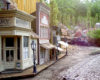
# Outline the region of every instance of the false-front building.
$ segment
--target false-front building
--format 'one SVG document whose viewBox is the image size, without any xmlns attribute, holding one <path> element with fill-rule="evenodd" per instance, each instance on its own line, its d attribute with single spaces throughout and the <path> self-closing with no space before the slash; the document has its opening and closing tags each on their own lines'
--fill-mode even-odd
<svg viewBox="0 0 100 80">
<path fill-rule="evenodd" d="M 46 5 L 41 2 L 37 2 L 36 7 L 36 12 L 35 12 L 31 15 L 36 15 L 36 17 L 37 17 L 35 22 L 32 23 L 32 25 L 36 25 L 37 26 L 32 29 L 39 35 L 39 44 L 38 48 L 39 54 L 39 64 L 42 64 L 48 61 L 49 59 L 50 61 L 50 49 L 56 48 L 55 47 L 55 46 L 49 43 L 51 42 L 49 42 L 50 36 L 50 31 L 49 24 L 50 12 L 50 8 Z"/>
<path fill-rule="evenodd" d="M 31 48 L 31 43 L 33 39 L 36 43 L 37 45 L 37 38 L 39 38 L 33 35 L 36 33 L 32 32 L 31 25 L 31 21 L 35 19 L 35 17 L 30 15 L 27 13 L 23 12 L 19 10 L 3 10 L 5 11 L 0 11 L 0 72 L 4 71 L 8 69 L 14 69 L 23 70 L 32 66 L 33 64 L 33 52 Z M 37 51 L 36 49 L 36 58 L 38 61 Z"/>
</svg>

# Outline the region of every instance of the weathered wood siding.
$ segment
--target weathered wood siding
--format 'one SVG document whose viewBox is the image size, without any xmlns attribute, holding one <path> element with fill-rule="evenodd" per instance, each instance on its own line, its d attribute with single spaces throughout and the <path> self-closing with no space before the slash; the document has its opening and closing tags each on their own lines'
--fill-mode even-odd
<svg viewBox="0 0 100 80">
<path fill-rule="evenodd" d="M 36 2 L 39 2 L 41 0 L 15 0 L 15 1 L 17 4 L 18 9 L 26 12 L 30 14 L 35 11 L 36 11 Z"/>
</svg>

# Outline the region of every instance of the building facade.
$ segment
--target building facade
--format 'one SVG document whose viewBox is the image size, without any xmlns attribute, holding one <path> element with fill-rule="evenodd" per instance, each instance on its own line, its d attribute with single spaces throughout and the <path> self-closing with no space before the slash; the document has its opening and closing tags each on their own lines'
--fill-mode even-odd
<svg viewBox="0 0 100 80">
<path fill-rule="evenodd" d="M 39 36 L 39 43 L 38 47 L 39 55 L 39 64 L 42 64 L 48 61 L 49 59 L 50 61 L 50 49 L 56 48 L 55 47 L 55 46 L 49 43 L 51 42 L 49 42 L 50 36 L 50 31 L 49 24 L 50 12 L 50 8 L 41 2 L 37 2 L 36 7 L 36 12 L 35 13 L 37 18 L 36 19 L 36 26 L 35 30 L 33 26 L 33 31 L 34 29 Z"/>
<path fill-rule="evenodd" d="M 14 69 L 23 70 L 32 66 L 33 64 L 33 52 L 31 48 L 31 43 L 33 38 L 37 45 L 37 38 L 33 37 L 34 33 L 32 33 L 31 25 L 31 21 L 35 19 L 36 17 L 30 15 L 26 13 L 19 10 L 2 10 L 4 11 L 0 11 L 0 45 L 1 43 L 0 48 L 0 72 L 4 71 L 8 69 Z M 37 51 L 36 49 L 36 54 L 37 58 L 36 58 L 38 61 Z M 37 60 L 36 62 L 38 62 Z"/>
</svg>

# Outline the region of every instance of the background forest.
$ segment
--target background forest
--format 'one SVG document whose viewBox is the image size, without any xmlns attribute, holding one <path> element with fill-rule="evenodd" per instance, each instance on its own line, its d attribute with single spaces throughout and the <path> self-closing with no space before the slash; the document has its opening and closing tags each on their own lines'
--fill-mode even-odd
<svg viewBox="0 0 100 80">
<path fill-rule="evenodd" d="M 99 17 L 100 13 L 100 0 L 51 0 L 50 4 L 47 5 L 51 6 L 50 5 L 54 6 L 55 9 L 58 9 L 57 13 L 53 13 L 52 11 L 50 12 L 54 15 L 57 14 L 57 17 L 58 21 L 59 21 L 68 27 L 71 28 L 72 25 L 73 27 L 78 26 L 82 28 L 80 29 L 85 29 L 90 27 L 93 28 L 95 24 L 96 23 L 100 21 L 100 15 Z M 52 1 L 53 2 L 57 2 L 56 3 L 58 6 L 52 5 Z"/>
</svg>

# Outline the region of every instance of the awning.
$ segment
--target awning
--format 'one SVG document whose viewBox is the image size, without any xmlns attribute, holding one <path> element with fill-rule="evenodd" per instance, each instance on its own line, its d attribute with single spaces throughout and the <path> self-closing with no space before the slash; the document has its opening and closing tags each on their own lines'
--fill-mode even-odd
<svg viewBox="0 0 100 80">
<path fill-rule="evenodd" d="M 31 37 L 34 38 L 39 38 L 39 37 L 36 33 L 32 31 L 31 33 Z"/>
<path fill-rule="evenodd" d="M 48 43 L 42 43 L 44 44 L 40 44 L 40 46 L 46 49 L 52 49 L 56 47 L 52 44 Z"/>
<path fill-rule="evenodd" d="M 54 48 L 62 52 L 64 50 L 62 48 L 58 47 L 59 48 L 56 47 Z"/>
<path fill-rule="evenodd" d="M 58 43 L 65 46 L 66 48 L 68 45 L 70 44 L 68 44 L 63 41 L 58 41 Z"/>
</svg>

